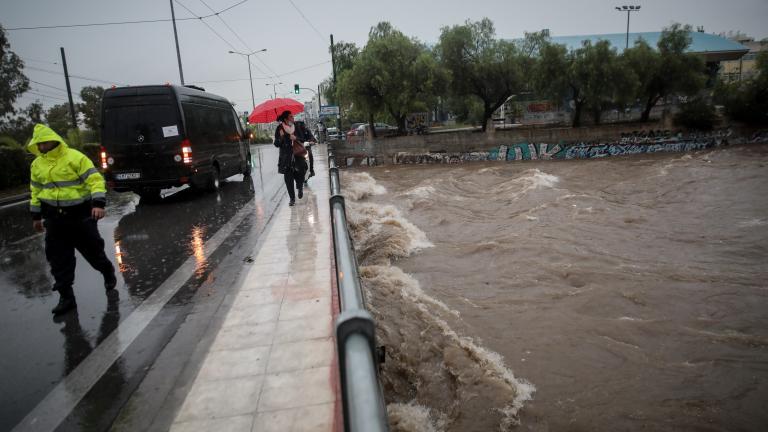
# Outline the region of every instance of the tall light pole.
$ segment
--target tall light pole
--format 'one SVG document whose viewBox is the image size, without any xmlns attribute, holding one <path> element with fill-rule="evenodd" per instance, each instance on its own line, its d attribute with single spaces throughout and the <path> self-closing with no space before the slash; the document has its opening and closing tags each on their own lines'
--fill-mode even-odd
<svg viewBox="0 0 768 432">
<path fill-rule="evenodd" d="M 255 51 L 248 53 L 244 53 L 233 51 L 229 51 L 230 54 L 237 54 L 246 57 L 248 65 L 249 73 L 249 79 L 252 96 L 252 110 L 255 105 L 255 100 L 253 86 L 251 68 L 250 56 L 262 52 L 266 52 L 267 48 Z"/>
<path fill-rule="evenodd" d="M 276 87 L 278 85 L 280 85 L 284 83 L 282 82 L 279 82 L 275 83 L 267 83 L 264 85 L 269 86 L 273 86 L 273 91 L 275 100 L 277 98 Z"/>
<path fill-rule="evenodd" d="M 627 6 L 626 5 L 619 7 L 620 6 L 615 7 L 615 9 L 621 12 L 627 12 L 627 20 L 626 41 L 626 45 L 625 49 L 628 49 L 628 38 L 630 19 L 630 13 L 633 12 L 639 12 L 641 6 L 637 5 L 638 6 Z"/>
</svg>

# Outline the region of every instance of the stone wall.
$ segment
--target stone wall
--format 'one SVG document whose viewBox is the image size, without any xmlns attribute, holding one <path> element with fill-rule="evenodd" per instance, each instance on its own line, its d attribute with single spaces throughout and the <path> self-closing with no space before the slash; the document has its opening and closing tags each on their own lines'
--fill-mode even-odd
<svg viewBox="0 0 768 432">
<path fill-rule="evenodd" d="M 690 151 L 731 144 L 768 141 L 768 132 L 728 128 L 709 132 L 674 132 L 667 130 L 649 130 L 639 131 L 627 125 L 616 125 L 596 128 L 540 128 L 500 131 L 490 134 L 463 132 L 387 138 L 368 141 L 352 142 L 334 146 L 337 159 L 342 166 L 418 163 L 457 163 L 465 161 L 591 158 L 644 153 Z"/>
</svg>

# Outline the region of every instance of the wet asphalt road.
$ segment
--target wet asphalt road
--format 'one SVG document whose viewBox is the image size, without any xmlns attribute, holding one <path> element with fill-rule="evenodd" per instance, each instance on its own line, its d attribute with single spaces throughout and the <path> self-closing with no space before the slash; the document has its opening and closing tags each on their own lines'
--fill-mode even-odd
<svg viewBox="0 0 768 432">
<path fill-rule="evenodd" d="M 149 316 L 135 339 L 116 355 L 118 359 L 106 371 L 58 425 L 57 430 L 104 430 L 110 427 L 161 351 L 199 300 L 211 295 L 210 291 L 227 289 L 214 283 L 219 265 L 226 260 L 238 262 L 247 261 L 247 257 L 235 255 L 241 242 L 255 242 L 284 194 L 282 177 L 276 173 L 277 149 L 270 146 L 252 146 L 254 171 L 250 180 L 240 175 L 229 178 L 218 193 L 201 193 L 188 189 L 172 191 L 159 204 L 144 204 L 132 193 L 110 193 L 106 218 L 98 223 L 107 254 L 118 270 L 119 300 L 109 301 L 104 293 L 102 277 L 77 254 L 75 289 L 79 309 L 60 318 L 52 318 L 50 311 L 59 298 L 50 289 L 52 283 L 44 253 L 43 236 L 33 232 L 26 204 L 0 208 L 0 348 L 0 430 L 10 430 L 56 390 L 60 390 L 65 377 L 89 357 L 110 334 L 161 287 L 170 297 L 155 316 Z M 192 270 L 185 274 L 185 262 L 193 261 Z"/>
</svg>

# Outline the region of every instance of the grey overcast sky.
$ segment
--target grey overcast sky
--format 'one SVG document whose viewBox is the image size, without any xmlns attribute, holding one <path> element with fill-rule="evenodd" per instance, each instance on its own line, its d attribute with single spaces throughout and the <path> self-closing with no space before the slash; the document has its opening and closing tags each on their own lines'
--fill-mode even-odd
<svg viewBox="0 0 768 432">
<path fill-rule="evenodd" d="M 250 108 L 247 62 L 243 58 L 227 53 L 234 48 L 239 51 L 268 49 L 254 56 L 253 83 L 257 104 L 270 96 L 273 82 L 283 82 L 277 88 L 278 96 L 291 94 L 294 82 L 313 89 L 330 73 L 329 36 L 332 32 L 336 41 L 349 41 L 363 47 L 370 27 L 383 20 L 389 21 L 406 34 L 430 43 L 437 41 L 441 27 L 488 17 L 494 20 L 498 37 L 517 38 L 525 32 L 549 28 L 552 35 L 570 35 L 625 32 L 626 15 L 614 10 L 614 6 L 625 4 L 642 5 L 641 12 L 632 14 L 631 31 L 657 31 L 674 22 L 703 26 L 706 32 L 717 33 L 739 30 L 757 39 L 768 38 L 768 0 L 638 0 L 632 3 L 602 0 L 446 0 L 442 1 L 392 0 L 381 1 L 301 0 L 281 1 L 249 0 L 227 12 L 204 20 L 224 41 L 199 20 L 179 21 L 178 28 L 184 74 L 186 83 L 199 83 L 209 91 L 229 98 L 241 112 Z M 65 102 L 64 82 L 58 47 L 65 47 L 70 74 L 104 81 L 71 80 L 75 93 L 84 85 L 129 85 L 179 83 L 179 77 L 171 22 L 153 23 L 90 27 L 8 31 L 11 48 L 25 60 L 33 92 L 25 95 L 18 105 L 25 106 L 38 98 L 45 106 Z M 171 18 L 169 0 L 0 0 L 0 24 L 6 28 Z M 178 0 L 174 3 L 177 18 L 205 15 L 217 11 L 226 8 L 242 0 Z M 307 101 L 312 94 L 303 90 L 298 99 Z"/>
</svg>

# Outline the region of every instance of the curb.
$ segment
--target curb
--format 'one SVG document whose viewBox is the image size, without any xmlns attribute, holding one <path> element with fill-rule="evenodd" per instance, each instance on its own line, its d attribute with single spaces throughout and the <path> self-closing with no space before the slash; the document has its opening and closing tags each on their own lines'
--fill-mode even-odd
<svg viewBox="0 0 768 432">
<path fill-rule="evenodd" d="M 24 193 L 26 194 L 20 194 L 18 195 L 1 198 L 0 199 L 0 206 L 22 202 L 27 200 L 31 197 L 29 193 Z"/>
</svg>

